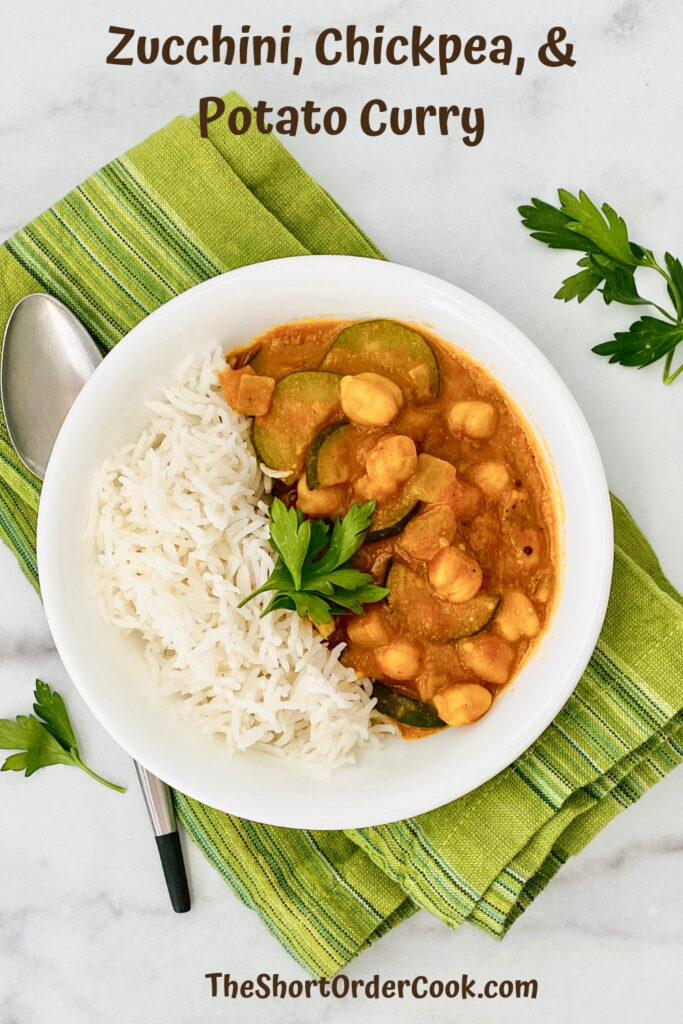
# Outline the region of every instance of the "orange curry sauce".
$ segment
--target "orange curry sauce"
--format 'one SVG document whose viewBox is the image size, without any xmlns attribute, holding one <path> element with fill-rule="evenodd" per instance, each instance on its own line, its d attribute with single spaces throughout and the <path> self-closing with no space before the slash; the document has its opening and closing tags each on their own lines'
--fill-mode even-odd
<svg viewBox="0 0 683 1024">
<path fill-rule="evenodd" d="M 364 323 L 312 320 L 274 327 L 247 347 L 230 353 L 221 381 L 226 399 L 239 412 L 255 414 L 254 437 L 261 460 L 292 471 L 286 482 L 276 483 L 276 493 L 289 504 L 299 504 L 306 515 L 341 516 L 354 501 L 377 500 L 377 524 L 352 560 L 390 590 L 389 597 L 360 615 L 337 618 L 329 643 L 345 642 L 344 662 L 396 693 L 427 705 L 448 725 L 464 726 L 484 715 L 498 691 L 512 679 L 548 624 L 557 580 L 557 533 L 556 508 L 543 458 L 522 416 L 493 378 L 463 353 L 418 327 L 384 320 Z M 415 739 L 435 730 L 406 723 L 396 715 L 402 735 Z M 277 445 L 289 430 L 289 448 L 263 449 L 272 433 Z M 319 376 L 291 377 L 284 387 L 278 382 L 303 371 L 319 371 Z M 285 392 L 292 395 L 290 407 L 283 404 Z M 303 390 L 289 387 L 299 381 Z"/>
</svg>

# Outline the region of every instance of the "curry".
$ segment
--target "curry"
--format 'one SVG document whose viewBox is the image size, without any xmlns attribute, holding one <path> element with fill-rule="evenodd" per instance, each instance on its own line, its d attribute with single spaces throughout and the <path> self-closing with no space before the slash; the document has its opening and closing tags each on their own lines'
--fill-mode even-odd
<svg viewBox="0 0 683 1024">
<path fill-rule="evenodd" d="M 274 327 L 247 348 L 231 353 L 220 383 L 227 401 L 236 411 L 253 417 L 252 441 L 260 460 L 278 474 L 275 491 L 288 505 L 296 504 L 306 516 L 332 518 L 344 514 L 353 502 L 376 501 L 373 521 L 353 562 L 389 590 L 383 602 L 367 606 L 363 615 L 342 616 L 330 627 L 329 642 L 345 642 L 343 660 L 360 675 L 373 678 L 378 710 L 395 721 L 406 738 L 418 738 L 443 727 L 468 725 L 486 714 L 496 695 L 513 677 L 549 622 L 557 575 L 556 509 L 540 453 L 525 421 L 494 379 L 462 352 L 421 329 L 386 319 L 365 322 L 307 321 Z"/>
</svg>

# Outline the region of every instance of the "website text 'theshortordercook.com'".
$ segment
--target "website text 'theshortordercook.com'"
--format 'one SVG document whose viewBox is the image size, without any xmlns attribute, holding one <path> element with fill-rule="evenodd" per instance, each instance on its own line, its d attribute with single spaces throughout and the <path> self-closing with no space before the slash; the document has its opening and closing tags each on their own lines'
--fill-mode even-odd
<svg viewBox="0 0 683 1024">
<path fill-rule="evenodd" d="M 464 972 L 459 978 L 440 979 L 419 975 L 412 979 L 382 979 L 377 973 L 369 979 L 351 979 L 342 973 L 329 980 L 299 979 L 284 980 L 278 974 L 260 973 L 254 978 L 241 979 L 222 972 L 205 973 L 211 996 L 235 999 L 296 999 L 300 998 L 367 999 L 437 999 L 441 998 L 454 999 L 482 998 L 489 999 L 536 999 L 538 990 L 537 979 L 489 979 L 481 983 Z"/>
</svg>

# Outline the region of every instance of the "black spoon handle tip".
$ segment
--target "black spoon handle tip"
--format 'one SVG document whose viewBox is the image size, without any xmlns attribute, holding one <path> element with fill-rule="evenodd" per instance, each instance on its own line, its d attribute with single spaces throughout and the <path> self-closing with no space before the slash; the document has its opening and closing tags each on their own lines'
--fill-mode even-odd
<svg viewBox="0 0 683 1024">
<path fill-rule="evenodd" d="M 189 911 L 191 906 L 190 896 L 178 830 L 155 837 L 168 890 L 174 912 L 181 913 Z"/>
</svg>

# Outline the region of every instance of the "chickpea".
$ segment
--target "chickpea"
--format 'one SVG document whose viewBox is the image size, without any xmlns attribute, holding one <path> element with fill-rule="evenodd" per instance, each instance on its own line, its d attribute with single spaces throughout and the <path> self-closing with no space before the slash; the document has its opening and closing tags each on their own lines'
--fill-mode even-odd
<svg viewBox="0 0 683 1024">
<path fill-rule="evenodd" d="M 442 547 L 446 547 L 453 542 L 456 531 L 456 520 L 455 515 L 451 507 L 447 505 L 434 505 L 410 521 L 404 529 L 400 541 L 402 549 L 413 558 L 428 561 L 434 557 Z"/>
<path fill-rule="evenodd" d="M 480 678 L 495 685 L 502 685 L 508 681 L 514 657 L 514 648 L 504 640 L 494 635 L 483 634 L 461 643 L 460 648 L 461 657 L 465 667 Z"/>
<path fill-rule="evenodd" d="M 347 489 L 345 485 L 341 484 L 310 490 L 307 485 L 304 474 L 299 479 L 297 486 L 298 499 L 297 504 L 306 515 L 313 517 L 329 517 L 339 513 L 345 505 L 347 497 Z"/>
<path fill-rule="evenodd" d="M 489 438 L 495 431 L 497 423 L 497 414 L 495 408 L 489 402 L 472 400 L 456 402 L 449 411 L 447 417 L 448 427 L 455 435 L 464 434 L 469 437 L 477 439 Z"/>
<path fill-rule="evenodd" d="M 471 474 L 475 484 L 489 497 L 496 497 L 502 494 L 510 483 L 510 475 L 504 464 L 500 462 L 491 461 L 477 464 L 472 467 Z"/>
<path fill-rule="evenodd" d="M 488 710 L 492 702 L 491 693 L 483 686 L 473 683 L 459 683 L 449 687 L 434 697 L 434 703 L 439 715 L 448 725 L 456 727 L 471 724 L 483 716 Z"/>
<path fill-rule="evenodd" d="M 404 638 L 399 638 L 376 650 L 375 658 L 381 670 L 389 678 L 397 680 L 411 680 L 417 676 L 421 668 L 423 656 L 423 648 L 415 641 Z"/>
<path fill-rule="evenodd" d="M 417 467 L 417 453 L 414 441 L 405 435 L 386 435 L 379 440 L 367 454 L 365 466 L 367 476 L 380 494 L 387 495 L 395 493 L 403 483 L 413 475 Z"/>
<path fill-rule="evenodd" d="M 457 475 L 455 467 L 447 461 L 421 452 L 417 457 L 417 465 L 415 474 L 409 482 L 407 486 L 410 495 L 418 500 L 430 503 L 441 503 L 449 501 L 456 483 Z"/>
<path fill-rule="evenodd" d="M 495 621 L 499 631 L 508 641 L 515 642 L 523 637 L 532 638 L 540 632 L 540 623 L 538 615 L 531 600 L 521 591 L 512 590 L 506 593 L 503 597 L 502 603 L 496 615 Z"/>
<path fill-rule="evenodd" d="M 457 547 L 443 547 L 428 563 L 428 576 L 433 589 L 441 596 L 454 603 L 460 603 L 471 599 L 480 589 L 482 582 L 482 569 L 476 561 Z"/>
<path fill-rule="evenodd" d="M 347 618 L 347 634 L 351 643 L 363 648 L 372 648 L 384 646 L 388 642 L 389 636 L 380 608 L 372 607 L 362 615 Z"/>
<path fill-rule="evenodd" d="M 403 395 L 401 390 L 394 382 L 383 376 L 370 372 L 343 377 L 340 383 L 340 400 L 343 413 L 350 421 L 365 426 L 386 426 L 396 417 L 403 403 Z"/>
</svg>

